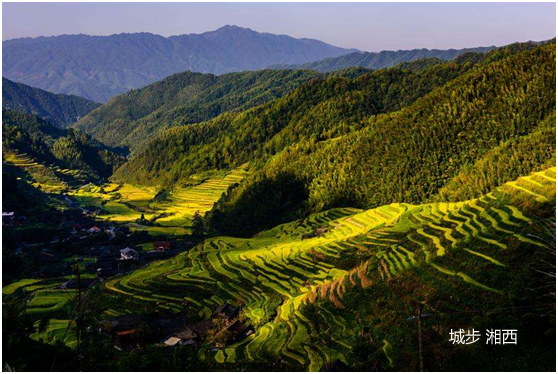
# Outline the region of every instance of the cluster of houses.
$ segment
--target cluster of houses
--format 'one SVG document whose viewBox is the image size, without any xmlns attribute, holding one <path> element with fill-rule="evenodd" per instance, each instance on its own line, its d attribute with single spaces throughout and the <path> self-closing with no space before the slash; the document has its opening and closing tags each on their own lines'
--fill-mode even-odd
<svg viewBox="0 0 558 374">
<path fill-rule="evenodd" d="M 99 279 L 104 279 L 128 271 L 133 270 L 151 261 L 168 258 L 178 253 L 180 249 L 174 248 L 173 243 L 164 241 L 153 242 L 153 250 L 145 252 L 133 248 L 129 246 L 103 245 L 92 247 L 83 254 L 83 257 L 79 257 L 78 261 L 83 263 L 86 271 L 95 273 Z M 28 245 L 19 249 L 15 252 L 20 254 L 24 251 L 29 251 L 33 256 L 40 270 L 34 275 L 40 277 L 59 277 L 73 274 L 70 262 L 65 261 L 63 257 L 46 248 L 37 251 L 35 248 L 43 244 L 39 243 Z M 60 239 L 55 237 L 52 243 Z"/>
<path fill-rule="evenodd" d="M 159 344 L 170 347 L 179 346 L 191 346 L 198 349 L 206 338 L 222 331 L 227 331 L 229 337 L 227 343 L 232 343 L 242 340 L 255 332 L 254 328 L 242 322 L 238 317 L 240 308 L 225 303 L 216 309 L 210 319 L 199 321 L 189 321 L 185 312 L 178 313 L 162 312 L 146 316 L 132 315 L 121 316 L 101 322 L 102 331 L 110 335 L 116 349 L 121 350 L 128 350 L 148 344 Z"/>
<path fill-rule="evenodd" d="M 171 242 L 153 242 L 153 250 L 145 252 L 137 250 L 131 247 L 103 246 L 92 248 L 87 254 L 91 257 L 98 258 L 94 264 L 90 264 L 90 269 L 95 270 L 99 278 L 105 278 L 113 276 L 124 271 L 132 270 L 151 261 L 168 258 L 178 253 L 178 249 L 173 249 Z"/>
</svg>

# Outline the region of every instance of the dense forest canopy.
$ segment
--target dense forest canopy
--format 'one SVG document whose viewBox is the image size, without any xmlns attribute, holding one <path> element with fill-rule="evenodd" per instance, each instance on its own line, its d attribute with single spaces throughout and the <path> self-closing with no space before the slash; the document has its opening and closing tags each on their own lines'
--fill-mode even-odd
<svg viewBox="0 0 558 374">
<path fill-rule="evenodd" d="M 79 120 L 91 111 L 102 105 L 77 96 L 60 94 L 55 94 L 19 83 L 14 82 L 2 77 L 2 107 L 13 110 L 26 112 L 35 114 L 43 119 L 63 128 Z"/>
<path fill-rule="evenodd" d="M 100 141 L 111 146 L 125 146 L 134 151 L 143 147 L 155 136 L 168 128 L 205 121 L 225 112 L 239 112 L 280 97 L 305 82 L 320 77 L 319 73 L 308 71 L 284 71 L 264 70 L 255 72 L 232 73 L 219 76 L 209 74 L 193 73 L 188 71 L 174 75 L 141 89 L 131 91 L 115 98 L 105 105 L 89 114 L 76 124 L 76 128 L 87 132 Z"/>
<path fill-rule="evenodd" d="M 61 129 L 34 115 L 3 108 L 2 113 L 2 147 L 4 151 L 28 154 L 40 162 L 56 164 L 64 168 L 79 169 L 94 179 L 106 178 L 111 175 L 116 167 L 123 163 L 123 158 L 115 154 L 97 142 L 89 139 L 85 133 L 79 133 L 72 129 L 67 130 Z"/>
<path fill-rule="evenodd" d="M 440 193 L 447 197 L 458 182 L 450 182 L 481 159 L 497 152 L 496 147 L 520 147 L 526 143 L 515 138 L 529 136 L 532 141 L 542 141 L 549 145 L 537 149 L 538 156 L 533 155 L 529 165 L 541 167 L 548 164 L 555 151 L 542 123 L 555 111 L 555 43 L 541 45 L 526 43 L 495 50 L 479 57 L 469 54 L 453 62 L 424 64 L 423 68 L 417 68 L 418 63 L 409 67 L 386 69 L 349 78 L 342 75 L 326 77 L 308 82 L 284 97 L 241 113 L 226 113 L 208 122 L 171 129 L 153 141 L 145 151 L 135 156 L 115 174 L 115 179 L 142 184 L 170 186 L 199 171 L 234 168 L 248 161 L 258 172 L 234 191 L 220 209 L 228 213 L 224 222 L 244 222 L 234 229 L 248 228 L 246 212 L 257 217 L 279 217 L 283 210 L 289 218 L 296 211 L 312 212 L 336 206 L 370 207 L 397 201 L 420 202 L 432 199 Z M 499 184 L 503 176 L 491 181 L 468 184 L 476 196 Z M 508 170 L 506 177 L 517 177 L 521 170 L 516 162 L 516 167 Z M 275 196 L 271 203 L 266 196 Z M 516 149 L 504 152 L 512 155 Z"/>
</svg>

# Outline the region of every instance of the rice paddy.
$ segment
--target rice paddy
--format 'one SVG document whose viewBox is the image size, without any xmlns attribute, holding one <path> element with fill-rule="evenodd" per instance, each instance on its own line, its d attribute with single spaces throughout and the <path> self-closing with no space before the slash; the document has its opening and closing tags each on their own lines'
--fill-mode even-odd
<svg viewBox="0 0 558 374">
<path fill-rule="evenodd" d="M 158 196 L 158 190 L 154 187 L 135 186 L 127 184 L 120 185 L 115 183 L 99 186 L 89 184 L 67 194 L 83 206 L 98 209 L 102 212 L 96 216 L 98 219 L 127 225 L 133 231 L 145 230 L 152 235 L 184 235 L 189 233 L 192 217 L 198 211 L 202 214 L 210 210 L 215 202 L 219 200 L 229 187 L 243 179 L 248 173 L 242 167 L 223 176 L 217 175 L 206 179 L 200 180 L 196 184 L 176 188 L 164 194 L 164 197 Z"/>
<path fill-rule="evenodd" d="M 200 318 L 204 318 L 218 305 L 225 302 L 243 306 L 243 314 L 257 329 L 256 333 L 238 344 L 218 351 L 213 358 L 219 362 L 233 362 L 237 360 L 265 361 L 272 357 L 317 371 L 325 362 L 344 359 L 343 352 L 351 348 L 352 325 L 339 314 L 334 314 L 322 305 L 327 301 L 340 310 L 344 310 L 343 295 L 351 287 L 367 288 L 378 282 L 386 282 L 404 275 L 407 269 L 418 266 L 431 268 L 437 276 L 483 292 L 505 294 L 506 288 L 491 283 L 491 278 L 476 274 L 474 278 L 463 266 L 465 258 L 480 261 L 485 269 L 506 268 L 506 251 L 510 242 L 517 241 L 540 247 L 539 241 L 522 233 L 521 227 L 532 220 L 528 211 L 555 199 L 555 167 L 506 184 L 495 191 L 477 199 L 457 203 L 393 204 L 364 211 L 350 208 L 338 208 L 312 215 L 305 219 L 281 225 L 248 239 L 225 237 L 211 238 L 190 251 L 169 260 L 157 262 L 123 277 L 105 283 L 105 292 L 171 310 L 189 310 L 197 312 Z M 312 233 L 317 227 L 328 229 L 322 235 L 303 239 L 303 235 Z M 392 344 L 386 340 L 384 349 L 387 358 L 392 365 Z M 307 313 L 310 306 L 318 310 L 311 319 Z"/>
<path fill-rule="evenodd" d="M 70 189 L 76 188 L 85 183 L 85 176 L 80 172 L 76 170 L 62 169 L 58 166 L 48 165 L 38 162 L 28 155 L 23 153 L 17 153 L 5 152 L 3 155 L 3 164 L 9 167 L 13 167 L 19 176 L 24 175 L 27 180 L 35 187 L 40 189 L 47 193 L 61 193 Z"/>
</svg>

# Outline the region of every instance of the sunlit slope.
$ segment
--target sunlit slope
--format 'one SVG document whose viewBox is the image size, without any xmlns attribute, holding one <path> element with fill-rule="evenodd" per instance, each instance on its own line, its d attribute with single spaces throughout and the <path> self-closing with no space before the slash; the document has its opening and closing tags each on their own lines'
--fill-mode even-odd
<svg viewBox="0 0 558 374">
<path fill-rule="evenodd" d="M 388 319 L 398 313 L 415 313 L 404 301 L 413 297 L 414 290 L 421 290 L 446 308 L 454 308 L 464 300 L 477 300 L 481 303 L 512 298 L 511 289 L 519 273 L 510 270 L 523 266 L 517 254 L 527 247 L 531 254 L 543 245 L 533 234 L 533 223 L 555 212 L 555 167 L 513 181 L 480 198 L 456 203 L 438 203 L 418 205 L 393 204 L 365 211 L 354 209 L 333 209 L 302 220 L 282 225 L 249 239 L 225 237 L 212 238 L 190 251 L 169 260 L 157 262 L 123 277 L 105 283 L 106 292 L 138 303 L 178 310 L 185 309 L 206 318 L 213 308 L 225 301 L 243 305 L 244 316 L 258 329 L 255 334 L 242 342 L 218 352 L 215 357 L 218 362 L 267 361 L 272 357 L 312 370 L 318 370 L 324 362 L 347 359 L 363 333 L 356 334 L 364 316 L 348 312 L 359 308 L 364 302 L 379 313 L 374 324 L 373 339 L 387 366 L 397 364 L 393 357 L 398 342 L 393 340 Z M 393 284 L 418 277 L 424 283 L 407 290 L 394 289 Z M 330 229 L 322 236 L 303 240 L 301 235 L 311 232 L 316 226 Z M 436 299 L 449 290 L 455 290 L 455 299 L 449 295 Z M 394 297 L 393 305 L 385 303 Z M 363 298 L 365 290 L 372 294 Z"/>
<path fill-rule="evenodd" d="M 98 219 L 127 225 L 133 230 L 145 230 L 154 235 L 183 235 L 188 233 L 193 215 L 198 211 L 203 215 L 206 211 L 210 210 L 213 206 L 229 188 L 233 184 L 240 182 L 249 173 L 241 167 L 223 175 L 214 175 L 208 178 L 203 178 L 197 183 L 195 179 L 191 185 L 174 188 L 163 197 L 158 196 L 157 188 L 151 187 L 126 184 L 107 184 L 100 186 L 90 184 L 69 193 L 80 205 L 100 209 L 101 213 L 97 215 Z M 142 215 L 145 221 L 141 222 Z"/>
<path fill-rule="evenodd" d="M 59 193 L 84 184 L 86 176 L 78 170 L 67 169 L 63 169 L 58 166 L 50 165 L 43 163 L 24 153 L 16 153 L 8 151 L 4 152 L 2 161 L 7 167 L 6 171 L 13 171 L 18 176 L 28 181 L 34 186 L 41 189 L 45 192 Z"/>
</svg>

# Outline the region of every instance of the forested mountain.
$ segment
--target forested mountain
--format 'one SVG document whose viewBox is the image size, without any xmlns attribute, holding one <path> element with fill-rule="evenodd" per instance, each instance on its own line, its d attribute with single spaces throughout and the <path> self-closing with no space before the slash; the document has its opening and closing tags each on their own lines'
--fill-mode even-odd
<svg viewBox="0 0 558 374">
<path fill-rule="evenodd" d="M 153 141 L 145 151 L 132 159 L 119 174 L 125 176 L 135 183 L 146 184 L 171 184 L 197 171 L 229 167 L 233 164 L 265 159 L 291 144 L 312 138 L 318 141 L 332 138 L 362 127 L 362 121 L 373 114 L 397 110 L 438 86 L 452 79 L 471 68 L 472 64 L 448 64 L 437 66 L 429 70 L 417 73 L 411 70 L 390 69 L 361 75 L 356 78 L 335 75 L 316 80 L 303 85 L 285 97 L 241 113 L 226 113 L 211 121 L 172 129 Z"/>
<path fill-rule="evenodd" d="M 92 101 L 73 95 L 55 94 L 36 88 L 2 78 L 2 107 L 18 111 L 22 111 L 35 114 L 47 121 L 51 122 L 59 127 L 66 127 L 70 124 L 77 121 L 94 109 L 101 105 Z"/>
<path fill-rule="evenodd" d="M 106 36 L 66 35 L 51 37 L 25 38 L 2 41 L 3 56 L 2 73 L 7 78 L 52 92 L 77 95 L 98 102 L 105 102 L 114 96 L 135 88 L 140 88 L 170 75 L 187 70 L 198 72 L 220 74 L 237 71 L 262 69 L 274 64 L 297 64 L 315 61 L 328 57 L 334 57 L 355 51 L 336 47 L 313 39 L 296 39 L 288 36 L 256 32 L 252 30 L 235 26 L 225 26 L 217 30 L 200 34 L 193 34 L 165 37 L 148 33 L 122 34 Z"/>
<path fill-rule="evenodd" d="M 318 61 L 295 65 L 277 65 L 271 66 L 271 68 L 284 69 L 304 69 L 313 70 L 321 72 L 327 72 L 345 69 L 351 67 L 363 67 L 369 69 L 376 70 L 391 67 L 398 64 L 417 60 L 434 58 L 447 61 L 451 60 L 465 53 L 471 52 L 480 53 L 486 52 L 496 48 L 492 46 L 490 47 L 482 47 L 458 49 L 441 50 L 435 49 L 421 49 L 390 51 L 372 52 L 355 52 L 337 57 L 331 57 Z"/>
<path fill-rule="evenodd" d="M 156 140 L 142 153 L 133 158 L 116 173 L 117 179 L 143 184 L 171 185 L 199 171 L 230 168 L 249 162 L 257 169 L 263 168 L 231 193 L 214 219 L 215 225 L 226 231 L 249 231 L 251 221 L 261 223 L 270 217 L 277 218 L 281 212 L 316 211 L 335 206 L 371 207 L 396 201 L 421 202 L 436 198 L 442 192 L 445 197 L 465 192 L 453 192 L 469 169 L 478 162 L 477 168 L 489 167 L 489 160 L 497 156 L 501 171 L 507 168 L 505 177 L 518 177 L 523 162 L 515 161 L 519 148 L 531 146 L 534 150 L 527 155 L 529 167 L 542 167 L 553 159 L 555 151 L 552 132 L 544 131 L 548 127 L 553 128 L 552 116 L 555 110 L 555 41 L 538 48 L 531 44 L 516 45 L 491 52 L 482 58 L 434 65 L 421 70 L 388 69 L 362 75 L 355 79 L 335 76 L 307 83 L 283 98 L 238 114 L 226 113 L 209 122 L 172 129 Z M 483 173 L 472 173 L 476 181 L 468 183 L 473 195 L 485 193 L 505 176 L 493 176 L 491 180 L 481 181 Z"/>
<path fill-rule="evenodd" d="M 193 73 L 189 71 L 173 75 L 148 86 L 116 97 L 106 104 L 86 116 L 76 124 L 76 128 L 85 131 L 100 141 L 111 146 L 125 146 L 133 150 L 138 149 L 161 131 L 176 126 L 205 121 L 225 112 L 239 112 L 283 96 L 301 84 L 322 75 L 311 71 L 287 71 L 263 70 L 255 72 L 232 73 L 218 76 L 211 74 Z"/>
<path fill-rule="evenodd" d="M 123 162 L 123 158 L 114 154 L 98 143 L 87 138 L 85 133 L 79 133 L 72 129 L 67 130 L 59 128 L 35 115 L 3 108 L 2 113 L 2 147 L 4 152 L 24 153 L 32 157 L 38 162 L 54 164 L 64 168 L 71 168 L 80 170 L 91 178 L 96 179 L 106 178 L 112 174 L 115 168 Z"/>
</svg>

